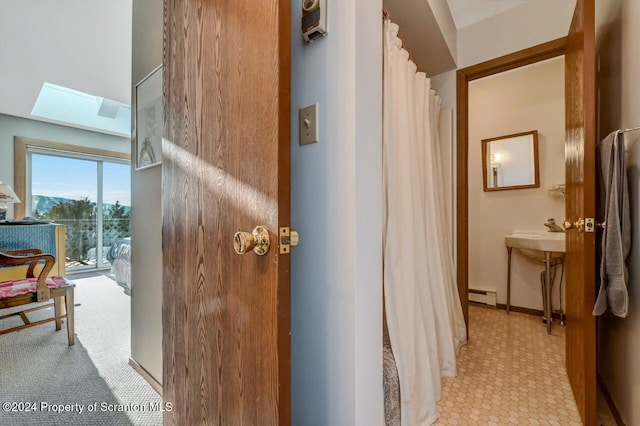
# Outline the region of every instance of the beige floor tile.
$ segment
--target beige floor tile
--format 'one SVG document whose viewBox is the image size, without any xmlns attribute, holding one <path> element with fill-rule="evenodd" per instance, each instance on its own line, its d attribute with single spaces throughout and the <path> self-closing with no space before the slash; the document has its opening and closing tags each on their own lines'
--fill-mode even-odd
<svg viewBox="0 0 640 426">
<path fill-rule="evenodd" d="M 554 324 L 552 334 L 548 335 L 539 317 L 515 313 L 508 315 L 504 311 L 470 305 L 470 341 L 462 350 L 458 360 L 458 378 L 443 378 L 442 399 L 438 403 L 440 418 L 435 424 L 481 425 L 581 425 L 581 420 L 570 387 L 564 366 L 565 352 L 565 342 L 564 327 Z M 601 408 L 607 408 L 599 399 L 599 425 L 615 425 L 609 413 L 601 414 Z"/>
</svg>

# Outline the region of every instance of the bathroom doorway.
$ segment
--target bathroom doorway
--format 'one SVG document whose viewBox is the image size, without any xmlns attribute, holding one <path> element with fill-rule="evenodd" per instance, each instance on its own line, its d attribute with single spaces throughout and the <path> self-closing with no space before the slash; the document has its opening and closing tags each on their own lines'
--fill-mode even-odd
<svg viewBox="0 0 640 426">
<path fill-rule="evenodd" d="M 556 223 L 563 223 L 565 216 L 565 195 L 563 190 L 565 178 L 564 54 L 518 68 L 471 81 L 469 87 L 468 201 L 469 205 L 468 230 L 469 257 L 468 261 L 469 287 L 473 300 L 483 300 L 502 309 L 510 305 L 510 310 L 542 317 L 547 304 L 558 313 L 564 312 L 560 281 L 563 280 L 564 229 L 557 225 L 553 229 L 560 232 L 549 233 L 544 224 L 554 218 Z M 557 245 L 558 252 L 552 252 L 550 274 L 551 303 L 547 303 L 542 290 L 546 282 L 545 252 L 541 250 L 524 250 L 517 248 L 521 240 L 525 246 L 530 241 L 529 236 L 535 236 L 538 246 L 547 243 Z M 505 242 L 516 246 L 509 257 Z M 497 171 L 497 185 L 491 185 L 491 179 Z M 559 326 L 559 322 L 551 322 L 552 330 Z M 477 294 L 485 294 L 484 299 L 476 299 Z"/>
<path fill-rule="evenodd" d="M 470 213 L 471 188 L 467 179 L 472 164 L 469 155 L 470 139 L 469 102 L 470 82 L 564 55 L 566 55 L 566 115 L 568 119 L 566 137 L 562 139 L 572 154 L 566 160 L 568 200 L 566 218 L 570 219 L 579 206 L 582 215 L 593 215 L 595 206 L 593 188 L 595 176 L 594 170 L 595 144 L 595 74 L 587 72 L 594 63 L 595 51 L 593 36 L 585 38 L 583 29 L 575 26 L 585 24 L 593 25 L 592 19 L 574 19 L 568 40 L 564 38 L 457 71 L 458 128 L 457 164 L 458 190 L 457 200 L 458 224 L 457 232 L 458 274 L 458 285 L 468 326 L 473 330 L 473 324 L 469 323 L 468 295 L 472 247 L 469 234 L 474 218 Z M 579 411 L 586 424 L 595 422 L 596 391 L 595 372 L 595 321 L 585 309 L 590 302 L 589 289 L 595 278 L 586 272 L 596 261 L 584 247 L 589 247 L 590 236 L 573 232 L 567 238 L 569 257 L 574 256 L 566 293 L 574 298 L 568 306 L 569 319 L 567 323 L 566 356 L 567 371 Z M 577 16 L 590 15 L 581 1 L 575 11 Z M 579 188 L 574 179 L 578 175 L 589 181 Z M 540 190 L 549 189 L 550 183 L 542 181 Z M 575 290 L 580 283 L 582 290 Z M 585 164 L 591 169 L 585 170 Z M 581 264 L 574 259 L 582 260 Z"/>
</svg>

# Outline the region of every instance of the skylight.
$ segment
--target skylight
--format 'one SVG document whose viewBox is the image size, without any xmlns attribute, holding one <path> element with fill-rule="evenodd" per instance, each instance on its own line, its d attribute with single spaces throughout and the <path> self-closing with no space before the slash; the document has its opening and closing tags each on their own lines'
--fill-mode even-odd
<svg viewBox="0 0 640 426">
<path fill-rule="evenodd" d="M 119 102 L 45 82 L 37 99 L 31 114 L 56 121 L 129 137 L 131 133 L 131 110 L 130 106 Z"/>
</svg>

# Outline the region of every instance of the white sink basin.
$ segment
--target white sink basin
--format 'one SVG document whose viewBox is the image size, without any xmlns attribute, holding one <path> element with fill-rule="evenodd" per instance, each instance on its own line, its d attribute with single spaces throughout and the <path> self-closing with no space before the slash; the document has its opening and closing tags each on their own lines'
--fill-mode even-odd
<svg viewBox="0 0 640 426">
<path fill-rule="evenodd" d="M 517 248 L 524 254 L 535 259 L 544 260 L 545 256 L 545 252 L 551 252 L 553 257 L 560 257 L 564 255 L 565 250 L 565 233 L 561 232 L 516 232 L 512 234 L 505 236 L 505 246 L 510 247 Z"/>
</svg>

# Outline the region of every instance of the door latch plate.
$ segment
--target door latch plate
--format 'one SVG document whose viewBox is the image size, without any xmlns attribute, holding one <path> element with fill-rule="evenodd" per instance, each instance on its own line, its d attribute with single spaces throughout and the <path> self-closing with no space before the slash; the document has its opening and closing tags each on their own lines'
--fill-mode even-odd
<svg viewBox="0 0 640 426">
<path fill-rule="evenodd" d="M 290 253 L 292 247 L 297 246 L 299 241 L 299 234 L 294 230 L 292 230 L 288 227 L 279 227 L 279 241 L 280 245 L 279 252 L 281 254 L 286 254 Z"/>
<path fill-rule="evenodd" d="M 279 254 L 289 254 L 291 249 L 290 240 L 290 227 L 279 227 Z"/>
</svg>

